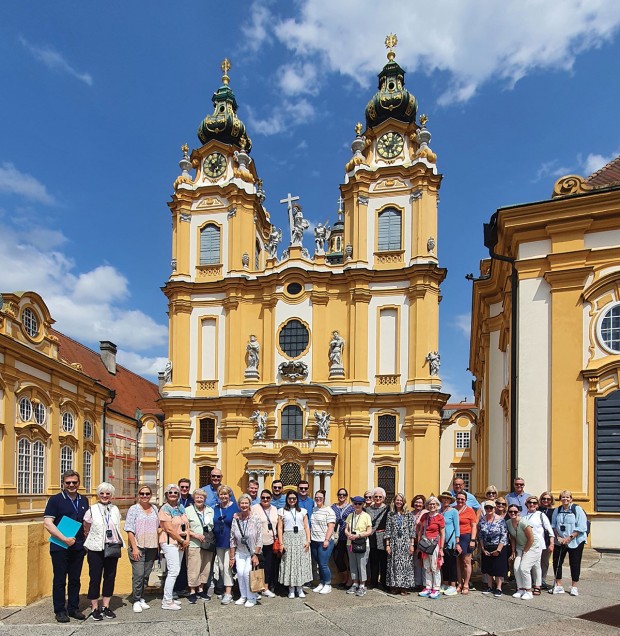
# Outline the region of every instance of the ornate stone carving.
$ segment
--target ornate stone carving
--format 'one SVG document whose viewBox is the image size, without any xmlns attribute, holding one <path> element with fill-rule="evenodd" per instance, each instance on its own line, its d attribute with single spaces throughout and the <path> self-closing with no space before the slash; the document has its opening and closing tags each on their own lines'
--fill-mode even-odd
<svg viewBox="0 0 620 636">
<path fill-rule="evenodd" d="M 267 420 L 267 412 L 261 413 L 259 410 L 255 410 L 252 414 L 249 419 L 254 422 L 256 427 L 253 438 L 254 441 L 264 441 L 266 436 L 267 430 L 266 422 Z"/>
<path fill-rule="evenodd" d="M 343 378 L 345 374 L 344 368 L 342 362 L 342 357 L 345 341 L 336 330 L 332 332 L 332 337 L 330 341 L 328 354 L 329 358 L 330 370 L 329 375 L 330 379 L 335 378 Z"/>
<path fill-rule="evenodd" d="M 236 216 L 236 211 L 237 211 L 236 207 L 231 207 L 227 212 L 227 219 L 230 219 Z"/>
<path fill-rule="evenodd" d="M 377 253 L 376 257 L 378 264 L 382 264 L 399 263 L 403 262 L 403 251 L 397 252 L 387 252 Z"/>
<path fill-rule="evenodd" d="M 438 376 L 440 367 L 440 355 L 437 351 L 433 351 L 428 353 L 426 357 L 426 361 L 428 361 L 430 370 L 430 374 L 433 376 Z"/>
<path fill-rule="evenodd" d="M 179 220 L 182 222 L 191 222 L 191 213 L 181 212 L 179 216 Z"/>
<path fill-rule="evenodd" d="M 317 427 L 317 439 L 327 439 L 328 436 L 331 417 L 324 409 L 321 413 L 315 410 L 314 415 Z"/>
<path fill-rule="evenodd" d="M 192 163 L 189 157 L 188 152 L 189 149 L 187 144 L 184 144 L 181 148 L 183 156 L 179 163 L 179 167 L 181 168 L 182 172 L 176 179 L 173 185 L 175 190 L 182 184 L 192 184 L 193 180 L 190 175 L 189 171 L 192 167 Z"/>
<path fill-rule="evenodd" d="M 282 238 L 282 231 L 272 224 L 267 241 L 266 247 L 269 257 L 277 260 L 277 252 L 278 246 Z"/>
<path fill-rule="evenodd" d="M 302 245 L 304 231 L 309 228 L 309 223 L 303 216 L 302 207 L 298 204 L 293 204 L 291 234 L 291 245 Z"/>
<path fill-rule="evenodd" d="M 429 253 L 433 253 L 435 248 L 435 241 L 434 237 L 431 236 L 427 241 L 427 250 Z"/>
<path fill-rule="evenodd" d="M 298 361 L 286 361 L 279 364 L 278 369 L 280 375 L 284 378 L 294 382 L 300 379 L 305 379 L 308 374 L 308 367 L 304 362 Z"/>
<path fill-rule="evenodd" d="M 163 379 L 165 384 L 168 384 L 172 382 L 172 363 L 169 359 L 166 363 L 163 373 Z"/>
<path fill-rule="evenodd" d="M 250 335 L 249 341 L 246 347 L 246 356 L 247 366 L 245 372 L 245 378 L 252 379 L 258 379 L 259 375 L 258 369 L 260 358 L 260 345 L 255 335 Z"/>
<path fill-rule="evenodd" d="M 244 252 L 242 256 L 242 266 L 247 269 L 249 266 L 250 259 L 249 258 L 249 254 L 246 252 Z"/>
<path fill-rule="evenodd" d="M 241 151 L 234 151 L 234 158 L 239 167 L 233 169 L 233 176 L 242 180 L 253 184 L 255 180 L 248 168 L 252 161 L 252 160 L 245 150 L 247 143 L 246 137 L 244 136 L 240 139 Z"/>
<path fill-rule="evenodd" d="M 171 262 L 171 269 L 173 272 L 176 271 L 177 267 L 177 261 L 176 259 L 172 259 Z"/>
<path fill-rule="evenodd" d="M 363 205 L 367 206 L 369 203 L 369 198 L 364 196 L 358 195 L 357 201 L 359 205 Z"/>
<path fill-rule="evenodd" d="M 591 191 L 593 188 L 587 184 L 583 177 L 576 175 L 568 175 L 562 177 L 555 182 L 553 190 L 552 198 L 583 193 Z"/>
<path fill-rule="evenodd" d="M 423 192 L 419 189 L 412 191 L 409 198 L 409 202 L 411 203 L 414 201 L 419 200 L 422 196 Z"/>
</svg>

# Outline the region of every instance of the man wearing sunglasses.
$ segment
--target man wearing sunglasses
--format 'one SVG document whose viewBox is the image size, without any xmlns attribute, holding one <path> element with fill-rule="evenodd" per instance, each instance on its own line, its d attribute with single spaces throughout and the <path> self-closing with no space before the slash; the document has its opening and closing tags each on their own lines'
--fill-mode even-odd
<svg viewBox="0 0 620 636">
<path fill-rule="evenodd" d="M 273 495 L 271 504 L 278 509 L 283 509 L 286 502 L 286 498 L 283 492 L 283 485 L 282 481 L 278 479 L 273 481 L 271 489 Z"/>
<path fill-rule="evenodd" d="M 308 524 L 311 525 L 311 518 L 312 512 L 314 508 L 314 500 L 308 496 L 309 488 L 309 481 L 303 480 L 298 483 L 297 491 L 298 497 L 298 505 L 302 508 L 306 509 L 308 516 Z"/>
<path fill-rule="evenodd" d="M 88 500 L 78 493 L 81 478 L 76 471 L 66 470 L 61 477 L 62 490 L 48 500 L 44 513 L 44 526 L 52 538 L 62 543 L 62 546 L 50 541 L 50 551 L 53 573 L 53 587 L 52 592 L 55 617 L 59 623 L 70 623 L 69 617 L 82 621 L 86 618 L 79 608 L 80 579 L 85 552 L 84 545 L 85 535 L 81 524 L 75 536 L 66 536 L 57 528 L 64 516 L 83 524 L 84 515 L 89 508 Z"/>
<path fill-rule="evenodd" d="M 525 491 L 525 483 L 524 479 L 520 477 L 516 477 L 513 482 L 513 491 L 505 496 L 508 504 L 509 505 L 515 505 L 520 509 L 520 513 L 524 515 L 527 513 L 526 501 L 533 496 Z"/>
</svg>

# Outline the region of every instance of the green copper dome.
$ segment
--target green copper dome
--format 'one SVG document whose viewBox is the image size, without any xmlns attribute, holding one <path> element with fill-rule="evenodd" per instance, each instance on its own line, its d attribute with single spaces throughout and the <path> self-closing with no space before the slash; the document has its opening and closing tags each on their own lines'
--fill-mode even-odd
<svg viewBox="0 0 620 636">
<path fill-rule="evenodd" d="M 414 122 L 417 114 L 417 103 L 415 98 L 404 86 L 405 71 L 394 60 L 394 54 L 392 50 L 388 54 L 388 62 L 379 74 L 378 90 L 368 104 L 365 110 L 367 127 L 373 127 L 389 118 L 408 123 Z"/>
<path fill-rule="evenodd" d="M 222 67 L 224 74 L 222 78 L 222 84 L 212 96 L 214 108 L 213 114 L 206 116 L 199 126 L 197 132 L 199 140 L 204 144 L 213 139 L 217 139 L 222 142 L 244 148 L 246 152 L 250 152 L 252 145 L 251 141 L 247 135 L 245 125 L 236 115 L 238 107 L 234 93 L 228 85 L 229 79 L 227 72 L 231 67 L 229 60 L 224 60 Z"/>
</svg>

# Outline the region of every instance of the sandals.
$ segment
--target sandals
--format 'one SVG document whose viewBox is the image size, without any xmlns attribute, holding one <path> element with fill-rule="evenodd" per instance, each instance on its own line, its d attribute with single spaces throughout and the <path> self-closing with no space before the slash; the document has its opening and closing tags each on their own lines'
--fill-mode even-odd
<svg viewBox="0 0 620 636">
<path fill-rule="evenodd" d="M 539 587 L 534 586 L 532 589 L 532 592 L 534 596 L 538 596 L 541 595 L 541 588 Z"/>
<path fill-rule="evenodd" d="M 469 594 L 469 585 L 466 585 L 466 584 L 462 586 L 462 589 L 461 594 L 465 595 Z"/>
</svg>

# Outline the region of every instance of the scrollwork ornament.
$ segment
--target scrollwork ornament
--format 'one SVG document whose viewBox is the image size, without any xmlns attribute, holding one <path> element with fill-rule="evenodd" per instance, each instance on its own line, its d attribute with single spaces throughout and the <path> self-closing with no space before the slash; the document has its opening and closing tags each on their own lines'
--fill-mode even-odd
<svg viewBox="0 0 620 636">
<path fill-rule="evenodd" d="M 588 185 L 583 177 L 576 175 L 568 175 L 562 177 L 555 182 L 552 197 L 553 198 L 585 193 L 592 190 L 592 186 Z"/>
</svg>

